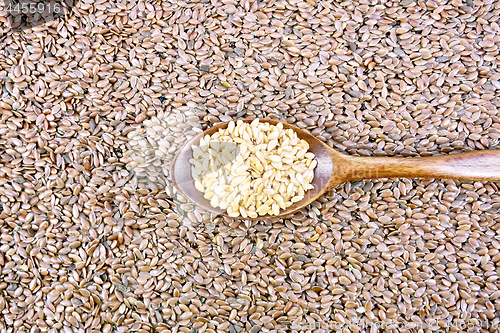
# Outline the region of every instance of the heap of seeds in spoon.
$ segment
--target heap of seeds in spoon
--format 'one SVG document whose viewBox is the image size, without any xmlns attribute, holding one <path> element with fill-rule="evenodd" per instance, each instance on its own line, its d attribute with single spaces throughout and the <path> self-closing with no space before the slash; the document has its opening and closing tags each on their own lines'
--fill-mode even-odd
<svg viewBox="0 0 500 333">
<path fill-rule="evenodd" d="M 305 192 L 313 187 L 311 183 L 314 176 L 314 169 L 317 164 L 313 153 L 308 152 L 309 146 L 307 142 L 298 138 L 296 133 L 291 129 L 284 129 L 281 123 L 274 125 L 263 123 L 256 119 L 249 124 L 239 120 L 235 124 L 232 120 L 227 127 L 211 135 L 207 135 L 201 139 L 198 146 L 192 146 L 193 152 L 193 158 L 189 160 L 192 165 L 192 174 L 197 189 L 204 193 L 204 197 L 209 200 L 212 206 L 227 210 L 228 215 L 234 217 L 240 216 L 253 218 L 265 215 L 278 215 L 280 211 L 303 199 Z"/>
</svg>

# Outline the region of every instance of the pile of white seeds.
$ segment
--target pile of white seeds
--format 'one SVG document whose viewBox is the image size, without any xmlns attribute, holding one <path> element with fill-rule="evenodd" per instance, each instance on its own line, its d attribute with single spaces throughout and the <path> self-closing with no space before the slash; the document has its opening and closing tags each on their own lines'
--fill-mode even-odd
<svg viewBox="0 0 500 333">
<path fill-rule="evenodd" d="M 193 152 L 193 158 L 189 160 L 192 165 L 192 174 L 197 189 L 204 193 L 204 197 L 209 200 L 212 206 L 227 209 L 228 216 L 235 217 L 240 216 L 254 218 L 265 215 L 278 215 L 280 211 L 303 199 L 306 191 L 313 188 L 311 184 L 314 176 L 314 169 L 317 164 L 313 153 L 308 152 L 309 146 L 307 142 L 297 137 L 297 133 L 290 129 L 284 129 L 282 122 L 275 125 L 263 123 L 256 119 L 249 124 L 239 120 L 235 124 L 232 120 L 227 127 L 211 135 L 207 135 L 200 140 L 199 146 L 192 146 Z"/>
</svg>

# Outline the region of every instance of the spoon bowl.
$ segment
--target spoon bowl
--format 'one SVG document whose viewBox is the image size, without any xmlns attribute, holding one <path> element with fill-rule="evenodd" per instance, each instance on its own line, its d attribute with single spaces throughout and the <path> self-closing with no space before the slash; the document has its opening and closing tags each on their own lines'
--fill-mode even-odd
<svg viewBox="0 0 500 333">
<path fill-rule="evenodd" d="M 293 129 L 299 138 L 308 142 L 310 152 L 314 153 L 317 162 L 312 183 L 313 188 L 305 192 L 303 199 L 280 211 L 280 215 L 266 215 L 255 218 L 245 218 L 251 220 L 259 220 L 287 216 L 298 211 L 312 203 L 335 186 L 345 182 L 365 179 L 406 177 L 413 178 L 439 178 L 483 181 L 500 180 L 500 150 L 484 150 L 429 157 L 374 157 L 348 156 L 333 149 L 315 137 L 307 131 L 281 121 L 270 119 L 259 119 L 259 121 L 274 125 L 282 123 L 284 129 Z M 191 164 L 188 159 L 193 158 L 192 146 L 198 146 L 201 138 L 207 135 L 212 135 L 220 129 L 226 128 L 230 122 L 225 122 L 212 127 L 194 137 L 184 145 L 176 155 L 172 163 L 171 170 L 174 185 L 179 192 L 203 210 L 222 215 L 228 216 L 226 210 L 211 206 L 210 201 L 204 198 L 204 194 L 196 189 L 191 173 Z M 245 119 L 244 122 L 250 123 L 253 119 Z"/>
<path fill-rule="evenodd" d="M 172 165 L 172 173 L 174 186 L 187 198 L 201 208 L 207 211 L 227 216 L 226 210 L 211 206 L 210 201 L 203 197 L 203 193 L 195 189 L 194 180 L 191 175 L 191 164 L 188 159 L 193 158 L 192 145 L 197 146 L 205 135 L 211 135 L 215 133 L 220 129 L 226 128 L 229 123 L 225 122 L 217 125 L 197 135 L 184 145 L 174 158 Z M 334 168 L 332 159 L 327 146 L 308 132 L 300 129 L 282 121 L 284 129 L 293 129 L 297 134 L 298 138 L 302 139 L 308 142 L 310 146 L 309 151 L 313 153 L 318 164 L 315 169 L 312 184 L 315 187 L 305 192 L 303 199 L 280 211 L 280 216 L 285 216 L 296 212 L 314 201 L 329 190 L 327 184 L 331 177 Z M 260 122 L 264 122 L 273 125 L 277 125 L 280 121 L 269 119 L 259 119 Z M 273 217 L 269 215 L 266 215 L 255 218 L 257 220 Z M 242 120 L 249 123 L 253 120 Z"/>
</svg>

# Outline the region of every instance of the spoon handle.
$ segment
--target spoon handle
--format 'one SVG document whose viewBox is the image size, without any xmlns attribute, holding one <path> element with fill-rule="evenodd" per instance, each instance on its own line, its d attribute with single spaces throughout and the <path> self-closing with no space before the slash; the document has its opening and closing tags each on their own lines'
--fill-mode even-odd
<svg viewBox="0 0 500 333">
<path fill-rule="evenodd" d="M 334 160 L 334 172 L 332 178 L 340 176 L 339 180 L 350 181 L 378 178 L 430 178 L 453 179 L 480 181 L 489 181 L 500 180 L 500 149 L 496 150 L 483 150 L 437 156 L 423 157 L 368 157 L 352 156 L 342 155 L 340 159 L 337 152 L 331 153 Z M 337 171 L 338 175 L 334 175 Z"/>
</svg>

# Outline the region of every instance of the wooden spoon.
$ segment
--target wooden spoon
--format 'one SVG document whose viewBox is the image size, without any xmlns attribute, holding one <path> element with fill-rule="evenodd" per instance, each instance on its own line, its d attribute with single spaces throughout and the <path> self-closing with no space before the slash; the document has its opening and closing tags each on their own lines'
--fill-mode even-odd
<svg viewBox="0 0 500 333">
<path fill-rule="evenodd" d="M 282 121 L 284 129 L 293 129 L 297 134 L 299 138 L 308 142 L 310 147 L 309 151 L 313 152 L 318 163 L 314 173 L 314 178 L 312 184 L 314 188 L 307 191 L 302 200 L 293 204 L 284 210 L 280 210 L 280 217 L 289 215 L 309 205 L 335 186 L 348 181 L 379 178 L 397 178 L 401 177 L 414 178 L 433 178 L 487 181 L 500 180 L 500 150 L 483 150 L 453 154 L 439 156 L 423 157 L 371 157 L 349 156 L 336 151 L 306 131 Z M 211 207 L 209 200 L 205 199 L 202 193 L 195 188 L 191 172 L 192 145 L 198 146 L 200 139 L 206 135 L 211 135 L 220 129 L 227 127 L 228 123 L 221 123 L 197 135 L 184 145 L 174 158 L 171 170 L 174 185 L 181 193 L 198 206 L 207 211 L 227 216 L 227 212 L 223 209 Z M 275 125 L 281 121 L 267 119 L 259 119 L 259 121 Z M 276 216 L 265 215 L 255 219 L 271 218 Z M 253 120 L 242 120 L 248 123 Z"/>
</svg>

